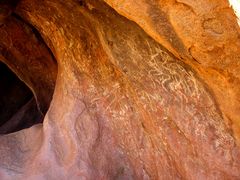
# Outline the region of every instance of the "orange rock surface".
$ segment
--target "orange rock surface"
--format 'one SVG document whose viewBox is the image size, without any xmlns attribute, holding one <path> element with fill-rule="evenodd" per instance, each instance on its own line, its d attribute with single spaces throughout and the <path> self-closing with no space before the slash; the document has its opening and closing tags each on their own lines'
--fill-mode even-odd
<svg viewBox="0 0 240 180">
<path fill-rule="evenodd" d="M 0 179 L 240 179 L 240 174 L 240 102 L 239 65 L 240 55 L 240 34 L 235 15 L 226 0 L 204 0 L 196 1 L 192 0 L 160 1 L 130 0 L 126 1 L 114 0 L 77 0 L 60 1 L 56 0 L 20 0 L 13 15 L 4 19 L 4 23 L 0 28 L 0 58 L 32 89 L 38 104 L 48 108 L 49 102 L 51 103 L 42 123 L 17 132 L 0 136 Z M 42 40 L 37 40 L 32 29 L 39 32 Z"/>
</svg>

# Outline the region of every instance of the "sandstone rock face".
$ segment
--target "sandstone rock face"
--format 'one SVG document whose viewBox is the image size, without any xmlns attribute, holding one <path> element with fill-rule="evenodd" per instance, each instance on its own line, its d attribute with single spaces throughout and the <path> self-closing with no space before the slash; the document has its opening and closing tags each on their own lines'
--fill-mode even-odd
<svg viewBox="0 0 240 180">
<path fill-rule="evenodd" d="M 212 1 L 206 0 L 200 0 L 196 1 L 190 0 L 152 0 L 148 1 L 144 0 L 131 0 L 127 1 L 111 0 L 104 0 L 121 14 L 136 22 L 150 35 L 157 41 L 164 46 L 176 56 L 184 58 L 184 62 L 192 66 L 199 73 L 216 97 L 216 101 L 225 117 L 226 122 L 233 124 L 233 130 L 239 140 L 240 118 L 240 91 L 239 87 L 240 79 L 240 67 L 239 63 L 240 59 L 240 30 L 237 23 L 237 19 L 229 5 L 228 0 L 216 0 Z"/>
<path fill-rule="evenodd" d="M 228 8 L 228 1 L 195 1 L 191 0 L 160 1 L 128 0 L 130 1 L 106 0 L 107 4 L 101 0 L 69 1 L 49 0 L 21 0 L 15 11 L 16 15 L 9 18 L 0 28 L 0 57 L 32 90 L 39 106 L 38 110 L 43 113 L 51 100 L 51 104 L 42 123 L 11 134 L 0 136 L 0 179 L 240 179 L 239 114 L 239 54 L 240 50 L 239 29 L 232 10 Z M 33 112 L 30 101 L 26 106 L 13 116 L 17 118 L 24 112 Z M 40 34 L 43 40 L 36 38 L 31 27 L 23 22 L 25 21 L 32 25 Z M 50 49 L 45 46 L 44 41 Z M 58 69 L 54 57 L 58 65 Z"/>
<path fill-rule="evenodd" d="M 18 76 L 21 79 L 32 89 L 35 96 L 38 102 L 39 109 L 43 114 L 47 111 L 49 104 L 51 100 L 54 89 L 57 72 L 57 65 L 48 49 L 45 45 L 33 31 L 30 27 L 21 21 L 14 17 L 9 17 L 7 21 L 0 29 L 0 53 L 2 57 L 0 61 L 1 61 L 8 65 Z"/>
</svg>

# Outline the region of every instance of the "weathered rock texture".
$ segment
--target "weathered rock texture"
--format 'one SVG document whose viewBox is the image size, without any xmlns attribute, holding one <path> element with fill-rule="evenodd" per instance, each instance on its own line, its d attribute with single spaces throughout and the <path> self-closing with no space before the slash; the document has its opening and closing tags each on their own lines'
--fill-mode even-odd
<svg viewBox="0 0 240 180">
<path fill-rule="evenodd" d="M 54 89 L 57 72 L 57 64 L 54 60 L 51 54 L 46 46 L 41 40 L 38 34 L 34 34 L 34 31 L 27 25 L 20 20 L 15 17 L 8 17 L 7 21 L 0 29 L 0 55 L 2 56 L 1 61 L 8 65 L 10 69 L 17 74 L 19 78 L 23 80 L 28 86 L 28 87 L 32 89 L 38 103 L 40 109 L 42 113 L 46 112 L 50 103 Z"/>
<path fill-rule="evenodd" d="M 108 5 L 100 0 L 75 1 L 43 0 L 22 0 L 18 5 L 15 13 L 37 29 L 52 52 L 58 64 L 58 73 L 52 102 L 43 123 L 18 132 L 0 137 L 0 179 L 168 179 L 240 179 L 239 119 L 240 114 L 239 103 L 239 30 L 233 12 L 228 7 L 227 1 L 192 1 L 147 1 L 142 0 L 120 1 L 106 1 Z M 20 21 L 12 17 L 0 29 L 6 36 L 0 40 L 4 62 L 11 67 L 23 66 L 18 71 L 12 68 L 33 91 L 39 104 L 46 101 L 40 99 L 49 98 L 54 84 L 56 70 L 52 56 L 36 41 L 37 45 L 27 46 L 26 40 L 15 41 L 16 34 L 12 31 L 26 32 L 19 37 L 30 38 Z M 29 52 L 20 49 L 29 47 Z M 31 67 L 31 62 L 40 63 Z M 126 17 L 119 15 L 114 9 Z"/>
<path fill-rule="evenodd" d="M 184 62 L 190 64 L 199 74 L 209 86 L 212 92 L 213 91 L 220 108 L 225 117 L 226 121 L 233 124 L 233 128 L 238 139 L 240 134 L 239 130 L 240 128 L 240 89 L 239 85 L 240 81 L 240 66 L 239 62 L 240 58 L 240 29 L 237 23 L 237 19 L 229 5 L 228 0 L 215 0 L 211 1 L 205 0 L 200 0 L 196 1 L 190 0 L 160 0 L 162 1 L 152 0 L 148 1 L 144 0 L 131 0 L 127 1 L 111 0 L 104 0 L 110 5 L 115 8 L 118 12 L 139 24 L 143 29 L 157 41 L 164 46 L 176 56 L 184 58 Z"/>
</svg>

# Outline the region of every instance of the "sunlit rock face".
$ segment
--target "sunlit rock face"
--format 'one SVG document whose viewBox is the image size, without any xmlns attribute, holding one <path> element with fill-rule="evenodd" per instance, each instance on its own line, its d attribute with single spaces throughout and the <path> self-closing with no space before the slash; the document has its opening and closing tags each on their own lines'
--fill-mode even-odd
<svg viewBox="0 0 240 180">
<path fill-rule="evenodd" d="M 240 23 L 239 20 L 240 22 L 240 1 L 236 0 L 229 0 L 230 5 L 231 5 L 234 10 L 234 11 L 238 18 L 238 23 Z"/>
<path fill-rule="evenodd" d="M 141 0 L 120 1 L 116 0 L 103 0 L 117 10 L 121 14 L 136 22 L 139 25 L 158 42 L 164 46 L 176 56 L 183 58 L 183 61 L 192 66 L 211 89 L 215 96 L 219 107 L 225 116 L 226 121 L 233 122 L 233 130 L 239 135 L 240 121 L 240 106 L 239 102 L 240 98 L 239 80 L 240 76 L 240 67 L 239 63 L 240 55 L 240 30 L 237 23 L 237 19 L 227 0 L 212 0 L 214 1 L 202 0 L 195 1 L 191 0 L 164 0 L 160 1 L 154 0 L 149 1 Z"/>
<path fill-rule="evenodd" d="M 196 1 L 192 0 L 158 1 L 132 0 L 128 1 L 108 0 L 63 1 L 53 0 L 21 0 L 13 11 L 12 15 L 6 15 L 0 29 L 0 58 L 32 91 L 36 100 L 37 110 L 42 116 L 47 111 L 42 124 L 37 124 L 29 128 L 10 134 L 0 136 L 0 179 L 240 179 L 240 130 L 240 100 L 239 69 L 240 35 L 236 17 L 226 0 L 214 1 L 206 0 Z"/>
</svg>

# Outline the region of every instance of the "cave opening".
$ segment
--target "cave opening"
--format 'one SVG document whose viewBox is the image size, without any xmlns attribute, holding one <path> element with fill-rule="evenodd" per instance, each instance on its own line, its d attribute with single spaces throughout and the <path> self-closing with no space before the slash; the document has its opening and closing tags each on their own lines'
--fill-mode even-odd
<svg viewBox="0 0 240 180">
<path fill-rule="evenodd" d="M 1 84 L 0 91 L 0 134 L 7 134 L 15 132 L 23 129 L 28 128 L 43 121 L 44 116 L 39 110 L 35 99 L 33 94 L 26 84 L 18 78 L 4 63 L 0 62 L 0 80 Z"/>
</svg>

